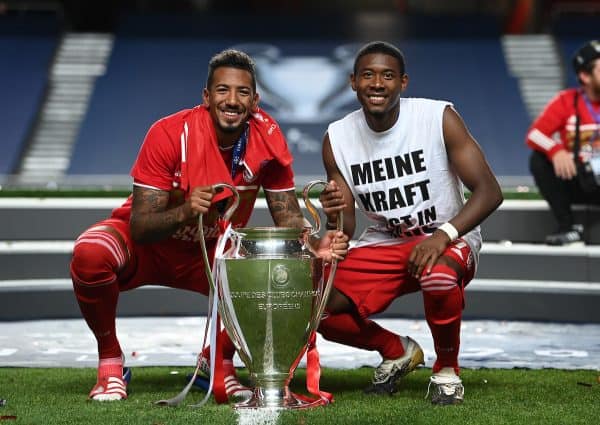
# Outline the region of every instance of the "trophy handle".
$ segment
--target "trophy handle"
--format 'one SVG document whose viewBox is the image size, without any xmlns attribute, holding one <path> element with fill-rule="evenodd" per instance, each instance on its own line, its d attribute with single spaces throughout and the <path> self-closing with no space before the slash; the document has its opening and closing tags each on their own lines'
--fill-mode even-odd
<svg viewBox="0 0 600 425">
<path fill-rule="evenodd" d="M 321 220 L 318 212 L 315 207 L 312 203 L 309 198 L 309 193 L 312 188 L 317 185 L 322 185 L 325 187 L 328 183 L 325 181 L 319 180 L 315 180 L 308 183 L 303 190 L 303 197 L 305 205 L 308 211 L 312 217 L 315 223 L 313 230 L 310 234 L 313 235 L 318 234 L 321 228 Z M 343 213 L 339 212 L 337 219 L 337 230 L 343 231 Z"/>
<path fill-rule="evenodd" d="M 317 313 L 313 318 L 308 330 L 308 335 L 311 335 L 317 328 L 326 307 L 329 296 L 333 285 L 333 281 L 337 267 L 337 260 L 334 258 L 331 264 L 330 274 L 324 287 L 323 292 L 317 307 Z M 328 183 L 321 180 L 315 180 L 308 183 L 303 190 L 303 198 L 307 209 L 315 222 L 314 230 L 309 234 L 314 235 L 320 231 L 320 217 L 316 209 L 309 199 L 308 195 L 310 191 L 315 185 L 319 184 L 325 187 Z M 339 211 L 337 218 L 337 231 L 343 231 L 343 212 Z"/>
<path fill-rule="evenodd" d="M 200 214 L 198 221 L 198 230 L 200 238 L 200 242 L 202 250 L 203 260 L 205 264 L 205 271 L 210 285 L 215 294 L 217 294 L 217 290 L 211 271 L 211 265 L 208 257 L 203 228 L 203 214 Z M 234 196 L 233 202 L 225 212 L 222 218 L 225 220 L 229 220 L 239 205 L 239 200 L 240 198 L 239 193 L 235 187 L 226 183 L 217 183 L 212 186 L 213 189 L 226 188 L 232 192 Z"/>
<path fill-rule="evenodd" d="M 205 269 L 206 276 L 215 297 L 219 298 L 223 288 L 218 286 L 214 281 L 211 264 L 209 260 L 204 236 L 203 225 L 203 217 L 202 213 L 199 217 L 199 231 L 201 248 Z M 237 208 L 238 207 L 240 198 L 239 193 L 235 187 L 226 183 L 218 183 L 211 186 L 215 189 L 222 188 L 228 188 L 234 195 L 234 200 L 225 212 L 222 217 L 225 220 L 229 220 Z M 231 338 L 239 352 L 242 357 L 247 354 L 243 348 L 242 339 L 237 333 L 234 335 L 229 334 Z M 224 314 L 221 308 L 221 319 L 224 321 L 229 321 L 232 319 L 226 314 Z M 230 329 L 234 329 L 232 326 Z"/>
<path fill-rule="evenodd" d="M 238 191 L 237 191 L 236 187 L 226 183 L 217 183 L 212 186 L 213 189 L 226 188 L 230 190 L 234 194 L 234 199 L 228 209 L 224 213 L 222 218 L 227 221 L 229 220 L 239 205 L 240 200 L 240 196 Z"/>
</svg>

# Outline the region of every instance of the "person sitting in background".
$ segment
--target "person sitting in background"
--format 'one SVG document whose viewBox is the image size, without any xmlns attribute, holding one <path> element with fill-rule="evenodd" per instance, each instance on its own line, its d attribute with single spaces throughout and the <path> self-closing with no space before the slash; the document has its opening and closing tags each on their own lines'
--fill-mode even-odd
<svg viewBox="0 0 600 425">
<path fill-rule="evenodd" d="M 551 245 L 563 245 L 583 242 L 583 224 L 575 224 L 571 204 L 600 204 L 600 41 L 594 40 L 586 43 L 578 49 L 573 58 L 573 66 L 580 86 L 561 91 L 552 99 L 533 123 L 527 134 L 526 143 L 533 151 L 530 157 L 530 169 L 540 193 L 547 202 L 558 224 L 558 232 L 546 236 L 546 244 Z"/>
</svg>

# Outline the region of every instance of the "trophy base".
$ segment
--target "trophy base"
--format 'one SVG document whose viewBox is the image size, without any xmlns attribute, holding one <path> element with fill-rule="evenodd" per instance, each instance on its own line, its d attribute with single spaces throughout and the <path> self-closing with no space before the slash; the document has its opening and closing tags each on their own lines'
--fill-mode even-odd
<svg viewBox="0 0 600 425">
<path fill-rule="evenodd" d="M 317 407 L 327 404 L 327 401 L 320 398 L 313 399 L 306 396 L 294 394 L 286 387 L 283 389 L 271 389 L 255 388 L 252 397 L 244 401 L 233 405 L 234 409 L 300 409 Z"/>
</svg>

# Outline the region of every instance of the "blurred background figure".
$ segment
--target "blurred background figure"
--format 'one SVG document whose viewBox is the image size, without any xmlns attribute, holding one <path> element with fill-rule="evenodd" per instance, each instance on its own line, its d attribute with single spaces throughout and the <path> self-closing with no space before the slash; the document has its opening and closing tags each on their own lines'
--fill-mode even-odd
<svg viewBox="0 0 600 425">
<path fill-rule="evenodd" d="M 583 224 L 575 224 L 571 205 L 575 203 L 600 204 L 600 41 L 592 40 L 581 46 L 573 55 L 573 67 L 580 87 L 563 90 L 555 96 L 536 119 L 527 135 L 527 144 L 533 151 L 530 158 L 530 168 L 542 196 L 547 201 L 558 224 L 558 232 L 545 237 L 548 245 L 565 245 L 583 241 Z"/>
<path fill-rule="evenodd" d="M 257 64 L 257 82 L 265 110 L 278 118 L 294 156 L 298 186 L 322 174 L 320 146 L 326 124 L 359 107 L 346 82 L 352 58 L 362 43 L 377 39 L 398 43 L 411 60 L 409 65 L 419 77 L 412 80 L 406 96 L 453 99 L 482 147 L 503 187 L 534 189 L 521 142 L 532 119 L 556 92 L 564 87 L 564 51 L 573 43 L 582 44 L 581 28 L 594 28 L 580 21 L 593 18 L 598 6 L 564 1 L 504 0 L 492 2 L 461 0 L 454 2 L 397 0 L 349 1 L 230 1 L 226 7 L 219 1 L 201 0 L 150 1 L 3 0 L 4 12 L 0 26 L 0 54 L 5 65 L 0 70 L 3 81 L 12 81 L 0 102 L 3 120 L 3 153 L 0 163 L 0 183 L 5 187 L 77 188 L 130 188 L 129 168 L 136 156 L 141 134 L 153 121 L 173 111 L 194 105 L 207 74 L 203 63 L 216 52 L 233 46 L 252 55 Z"/>
</svg>

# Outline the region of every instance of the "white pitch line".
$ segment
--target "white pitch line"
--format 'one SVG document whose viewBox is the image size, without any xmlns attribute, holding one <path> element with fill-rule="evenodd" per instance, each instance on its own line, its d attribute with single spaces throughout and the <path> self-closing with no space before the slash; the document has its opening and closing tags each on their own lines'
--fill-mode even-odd
<svg viewBox="0 0 600 425">
<path fill-rule="evenodd" d="M 600 282 L 586 282 L 531 280 L 525 280 L 479 279 L 475 278 L 465 289 L 470 292 L 490 292 L 494 291 L 498 292 L 529 293 L 533 292 L 540 293 L 587 294 L 600 295 Z M 0 280 L 0 292 L 17 291 L 44 290 L 72 290 L 72 283 L 70 279 L 20 279 L 18 280 Z M 170 288 L 157 285 L 148 285 L 140 288 L 146 290 L 170 290 Z"/>
<path fill-rule="evenodd" d="M 0 198 L 0 209 L 77 209 L 112 209 L 121 205 L 126 201 L 126 197 L 121 198 Z M 265 198 L 259 198 L 256 202 L 256 208 L 267 208 L 267 204 Z"/>
<path fill-rule="evenodd" d="M 481 254 L 521 255 L 531 255 L 556 256 L 575 256 L 600 257 L 600 246 L 596 245 L 551 246 L 540 244 L 514 243 L 508 242 L 500 242 L 496 243 L 490 242 L 484 242 L 482 246 Z"/>
<path fill-rule="evenodd" d="M 125 202 L 126 197 L 120 198 L 94 198 L 90 197 L 78 198 L 54 198 L 50 197 L 40 198 L 16 197 L 14 198 L 0 198 L 0 209 L 14 209 L 19 208 L 42 209 L 76 209 L 115 208 Z M 550 210 L 547 202 L 543 200 L 506 200 L 500 205 L 499 210 Z M 258 198 L 256 202 L 256 208 L 267 208 L 266 200 L 263 198 Z M 585 209 L 585 206 L 575 205 L 573 210 Z M 319 200 L 315 199 L 312 201 L 316 202 Z"/>
<path fill-rule="evenodd" d="M 0 241 L 0 254 L 69 254 L 73 251 L 74 241 Z"/>
<path fill-rule="evenodd" d="M 54 291 L 72 290 L 72 283 L 70 279 L 60 278 L 55 278 L 51 279 L 24 279 L 4 280 L 0 280 L 0 292 L 29 291 L 43 290 Z M 152 290 L 172 290 L 169 287 L 151 284 L 152 285 L 146 285 L 135 289 Z"/>
<path fill-rule="evenodd" d="M 573 256 L 600 257 L 600 246 L 548 246 L 540 244 L 508 243 L 502 243 L 484 242 L 482 248 L 481 254 L 512 255 L 526 255 L 561 256 Z M 71 253 L 73 248 L 74 241 L 0 241 L 0 254 L 36 254 L 59 253 Z"/>
<path fill-rule="evenodd" d="M 20 208 L 35 209 L 81 209 L 114 208 L 119 206 L 125 202 L 126 198 L 0 198 L 0 209 L 16 209 Z"/>
<path fill-rule="evenodd" d="M 584 294 L 591 294 L 600 295 L 600 282 L 577 282 L 567 281 L 525 280 L 479 279 L 475 278 L 466 288 L 466 291 L 487 292 L 538 293 Z"/>
</svg>

